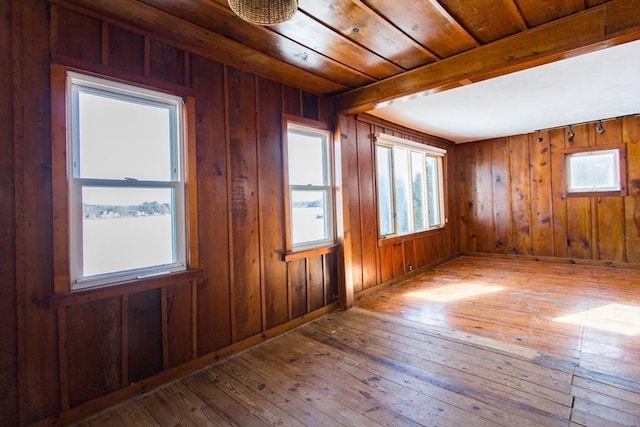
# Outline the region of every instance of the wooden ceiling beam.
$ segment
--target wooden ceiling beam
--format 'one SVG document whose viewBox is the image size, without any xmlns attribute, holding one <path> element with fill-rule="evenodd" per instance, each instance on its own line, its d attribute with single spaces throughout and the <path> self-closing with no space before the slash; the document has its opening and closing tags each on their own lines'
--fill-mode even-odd
<svg viewBox="0 0 640 427">
<path fill-rule="evenodd" d="M 474 49 L 375 83 L 337 95 L 332 98 L 335 111 L 345 114 L 355 114 L 371 110 L 379 103 L 418 93 L 435 93 L 473 82 L 480 81 L 634 40 L 640 39 L 640 0 L 612 0 L 601 5 Z"/>
</svg>

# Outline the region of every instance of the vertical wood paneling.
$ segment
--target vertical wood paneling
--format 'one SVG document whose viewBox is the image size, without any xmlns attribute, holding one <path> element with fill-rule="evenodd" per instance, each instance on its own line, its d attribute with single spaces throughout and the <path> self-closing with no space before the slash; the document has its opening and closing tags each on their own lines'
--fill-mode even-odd
<svg viewBox="0 0 640 427">
<path fill-rule="evenodd" d="M 229 122 L 234 125 L 229 127 L 231 164 L 231 200 L 233 244 L 233 275 L 236 339 L 240 339 L 253 335 L 261 330 L 262 315 L 261 308 L 259 236 L 258 223 L 257 147 L 255 89 L 255 76 L 229 67 L 228 72 Z"/>
<path fill-rule="evenodd" d="M 477 226 L 476 230 L 477 250 L 483 252 L 491 251 L 494 245 L 494 239 L 493 232 L 494 228 L 493 199 L 492 156 L 492 144 L 489 142 L 483 142 L 475 145 L 476 151 L 476 166 L 475 171 L 476 193 L 475 197 L 476 219 Z"/>
<path fill-rule="evenodd" d="M 377 284 L 377 245 L 378 235 L 376 197 L 375 192 L 374 143 L 372 126 L 368 123 L 359 121 L 357 128 L 357 152 L 358 166 L 357 170 L 358 190 L 360 205 L 360 217 L 358 223 L 360 227 L 362 275 L 362 284 L 363 290 Z"/>
<path fill-rule="evenodd" d="M 107 300 L 98 301 L 70 307 L 66 310 L 66 348 L 68 361 L 69 395 L 69 405 L 74 406 L 120 388 L 121 357 L 122 315 L 121 310 L 122 306 L 120 298 L 112 298 Z"/>
<path fill-rule="evenodd" d="M 284 322 L 288 319 L 286 265 L 281 259 L 281 254 L 285 249 L 284 202 L 282 140 L 282 85 L 259 77 L 258 82 L 258 128 L 259 184 L 260 227 L 262 252 L 263 282 L 265 301 L 265 309 L 266 326 L 271 327 Z"/>
<path fill-rule="evenodd" d="M 420 239 L 413 239 L 403 242 L 404 250 L 404 269 L 405 267 L 404 274 L 414 270 L 416 268 L 415 245 L 416 240 Z"/>
<path fill-rule="evenodd" d="M 626 145 L 627 153 L 628 195 L 624 200 L 625 206 L 625 237 L 627 262 L 640 263 L 640 116 L 635 116 L 622 119 L 622 140 Z"/>
<path fill-rule="evenodd" d="M 208 273 L 204 282 L 198 288 L 198 353 L 202 355 L 229 344 L 231 340 L 229 248 L 227 195 L 228 189 L 227 175 L 226 132 L 224 125 L 225 110 L 223 66 L 196 56 L 191 56 L 192 85 L 197 93 L 196 104 L 196 129 L 198 176 L 199 224 L 199 238 L 200 266 Z M 216 121 L 211 118 L 221 118 Z"/>
<path fill-rule="evenodd" d="M 551 155 L 551 176 L 552 198 L 553 242 L 553 249 L 552 256 L 566 258 L 568 245 L 567 226 L 566 178 L 564 171 L 565 163 L 565 157 L 562 151 L 565 145 L 565 138 L 566 132 L 562 129 L 554 129 L 549 132 Z"/>
<path fill-rule="evenodd" d="M 0 425 L 18 425 L 18 373 L 16 291 L 16 269 L 14 203 L 15 198 L 14 187 L 13 112 L 14 103 L 13 86 L 11 31 L 11 2 L 0 2 L 0 93 L 3 97 L 3 101 L 0 105 L 0 255 L 0 305 L 3 320 L 0 324 L 0 360 L 0 397 Z"/>
<path fill-rule="evenodd" d="M 133 294 L 128 297 L 128 357 L 129 383 L 133 383 L 162 371 L 163 357 L 161 325 L 162 324 L 161 311 L 160 290 L 156 290 Z"/>
<path fill-rule="evenodd" d="M 117 69 L 133 73 L 137 75 L 144 75 L 144 54 L 145 44 L 143 36 L 110 24 L 108 35 L 108 53 L 109 65 Z"/>
<path fill-rule="evenodd" d="M 476 182 L 475 178 L 476 160 L 472 144 L 466 144 L 457 148 L 459 160 L 459 174 L 460 184 L 458 189 L 459 199 L 461 245 L 463 250 L 473 252 L 477 251 L 476 226 L 476 211 L 475 207 L 476 201 Z"/>
<path fill-rule="evenodd" d="M 624 200 L 621 196 L 596 197 L 597 205 L 597 238 L 596 255 L 598 260 L 602 260 L 622 262 L 624 258 L 625 245 L 624 240 L 625 232 L 624 228 L 625 224 Z M 602 123 L 605 130 L 604 134 L 594 133 L 596 146 L 621 144 L 622 138 L 622 122 L 619 120 L 610 120 Z"/>
<path fill-rule="evenodd" d="M 338 299 L 338 288 L 337 265 L 337 252 L 323 255 L 323 276 L 325 283 L 324 285 L 325 289 L 325 304 L 330 304 Z"/>
<path fill-rule="evenodd" d="M 320 308 L 324 305 L 325 293 L 324 284 L 323 257 L 321 256 L 315 256 L 307 259 L 306 283 L 307 291 L 307 304 L 308 302 L 307 312 L 310 312 Z"/>
<path fill-rule="evenodd" d="M 569 258 L 592 259 L 592 251 L 591 202 L 588 197 L 567 197 L 567 255 Z M 567 148 L 572 147 L 587 147 L 589 144 L 589 135 L 587 125 L 573 126 L 575 134 L 572 143 L 567 142 Z"/>
<path fill-rule="evenodd" d="M 551 165 L 550 140 L 549 131 L 541 132 L 543 140 L 539 142 L 533 138 L 529 138 L 531 196 L 531 221 L 532 255 L 544 255 L 552 253 L 553 249 L 552 204 L 551 179 Z"/>
<path fill-rule="evenodd" d="M 314 94 L 303 91 L 301 92 L 302 100 L 302 116 L 308 119 L 317 121 L 319 117 L 318 106 L 318 96 Z"/>
<path fill-rule="evenodd" d="M 50 55 L 49 10 L 45 2 L 29 0 L 23 2 L 11 1 L 13 12 L 13 35 L 14 131 L 16 278 L 18 317 L 18 330 L 20 422 L 24 425 L 40 420 L 58 411 L 60 407 L 57 326 L 55 310 L 44 310 L 41 306 L 52 291 L 52 225 L 50 117 L 50 90 L 49 59 Z"/>
<path fill-rule="evenodd" d="M 60 54 L 76 58 L 81 58 L 86 61 L 99 64 L 102 58 L 102 26 L 100 20 L 60 7 L 52 6 L 52 22 L 55 24 L 53 30 L 55 31 L 53 40 L 56 42 L 53 48 Z"/>
<path fill-rule="evenodd" d="M 299 259 L 288 263 L 288 283 L 290 299 L 290 318 L 295 318 L 304 314 L 307 309 L 307 284 L 306 259 Z"/>
<path fill-rule="evenodd" d="M 425 249 L 425 245 L 428 244 L 429 239 L 426 237 L 414 239 L 414 241 L 415 268 L 419 268 L 427 264 L 426 257 Z"/>
<path fill-rule="evenodd" d="M 379 247 L 380 282 L 383 283 L 393 279 L 394 275 L 393 250 L 393 245 L 384 245 Z"/>
<path fill-rule="evenodd" d="M 523 135 L 509 138 L 509 150 L 511 185 L 511 189 L 513 232 L 513 243 L 512 252 L 516 254 L 530 254 L 532 246 L 531 231 L 531 206 L 530 202 L 529 153 L 528 135 Z"/>
<path fill-rule="evenodd" d="M 401 277 L 405 273 L 405 261 L 404 244 L 401 242 L 392 244 L 393 273 L 393 278 Z"/>
<path fill-rule="evenodd" d="M 186 285 L 184 286 L 173 286 L 166 289 L 167 318 L 162 320 L 167 323 L 168 353 L 168 363 L 169 367 L 174 367 L 192 359 L 192 345 L 193 333 L 191 312 L 190 308 L 192 303 L 190 286 Z"/>
<path fill-rule="evenodd" d="M 509 167 L 505 159 L 509 158 L 509 150 L 507 138 L 501 138 L 492 141 L 492 162 L 491 166 L 492 174 L 493 214 L 494 221 L 493 246 L 493 250 L 497 253 L 509 253 L 513 244 L 512 239 L 513 233 L 512 228 L 513 224 L 511 214 L 511 194 L 510 190 L 511 186 Z"/>
<path fill-rule="evenodd" d="M 360 209 L 361 209 L 358 178 L 358 144 L 357 119 L 351 116 L 344 119 L 350 123 L 340 131 L 344 134 L 342 138 L 344 146 L 342 162 L 346 164 L 344 169 L 343 178 L 343 191 L 348 192 L 349 205 L 346 207 L 348 211 L 343 214 L 349 216 L 349 222 L 350 226 L 348 231 L 351 241 L 351 256 L 352 260 L 351 271 L 353 279 L 353 287 L 355 294 L 363 289 L 363 279 L 362 268 L 363 270 L 361 227 L 360 220 L 361 222 Z"/>
<path fill-rule="evenodd" d="M 288 86 L 284 86 L 283 89 L 282 100 L 283 98 L 283 113 L 298 116 L 302 116 L 302 106 L 301 95 L 300 90 Z"/>
<path fill-rule="evenodd" d="M 155 40 L 150 40 L 150 77 L 166 82 L 178 84 L 184 84 L 185 80 L 185 51 Z"/>
</svg>

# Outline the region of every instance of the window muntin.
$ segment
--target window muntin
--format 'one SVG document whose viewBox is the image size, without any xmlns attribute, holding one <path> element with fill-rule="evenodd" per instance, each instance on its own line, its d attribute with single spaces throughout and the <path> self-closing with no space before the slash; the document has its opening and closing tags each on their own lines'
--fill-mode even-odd
<svg viewBox="0 0 640 427">
<path fill-rule="evenodd" d="M 319 129 L 294 123 L 287 123 L 286 153 L 287 161 L 287 178 L 289 197 L 289 236 L 291 250 L 311 249 L 317 247 L 334 244 L 333 199 L 331 176 L 331 161 L 329 132 Z"/>
<path fill-rule="evenodd" d="M 445 150 L 420 144 L 379 133 L 376 144 L 376 168 L 378 199 L 379 233 L 382 238 L 419 232 L 444 227 L 443 176 L 443 162 Z"/>
<path fill-rule="evenodd" d="M 619 150 L 615 149 L 604 150 L 577 152 L 566 155 L 567 185 L 567 192 L 572 193 L 609 192 L 616 192 L 621 190 L 620 157 Z"/>
<path fill-rule="evenodd" d="M 69 154 L 70 275 L 72 289 L 115 283 L 149 275 L 186 269 L 186 240 L 184 188 L 185 184 L 182 162 L 183 141 L 181 128 L 183 103 L 181 98 L 75 73 L 68 73 L 68 83 L 70 104 L 68 117 L 71 140 Z"/>
</svg>

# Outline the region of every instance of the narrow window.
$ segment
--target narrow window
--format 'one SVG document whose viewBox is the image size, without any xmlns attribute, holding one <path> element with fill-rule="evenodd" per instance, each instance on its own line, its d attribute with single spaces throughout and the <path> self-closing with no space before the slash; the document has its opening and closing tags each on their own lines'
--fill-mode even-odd
<svg viewBox="0 0 640 427">
<path fill-rule="evenodd" d="M 379 231 L 382 238 L 419 232 L 444 227 L 443 176 L 443 164 L 445 151 L 438 148 L 424 145 L 379 133 L 376 144 L 376 168 L 378 203 Z"/>
<path fill-rule="evenodd" d="M 287 122 L 286 149 L 287 169 L 286 180 L 288 187 L 289 206 L 288 211 L 288 248 L 293 251 L 330 245 L 334 243 L 333 198 L 331 175 L 332 171 L 331 160 L 330 135 L 327 130 L 291 122 Z"/>
<path fill-rule="evenodd" d="M 68 146 L 68 162 L 70 274 L 72 289 L 100 285 L 186 269 L 185 176 L 182 164 L 183 143 L 182 132 L 183 99 L 179 97 L 70 72 L 67 75 L 68 101 L 68 124 L 70 139 Z"/>
</svg>

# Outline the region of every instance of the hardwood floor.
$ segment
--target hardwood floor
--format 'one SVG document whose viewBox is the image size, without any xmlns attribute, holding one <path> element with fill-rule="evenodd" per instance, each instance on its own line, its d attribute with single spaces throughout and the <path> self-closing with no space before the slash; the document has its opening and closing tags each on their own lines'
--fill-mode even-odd
<svg viewBox="0 0 640 427">
<path fill-rule="evenodd" d="M 194 425 L 371 426 L 628 426 L 640 426 L 640 271 L 635 271 L 477 258 L 459 258 L 408 282 L 382 290 L 359 301 L 354 309 L 329 315 L 85 422 L 86 426 Z"/>
</svg>

